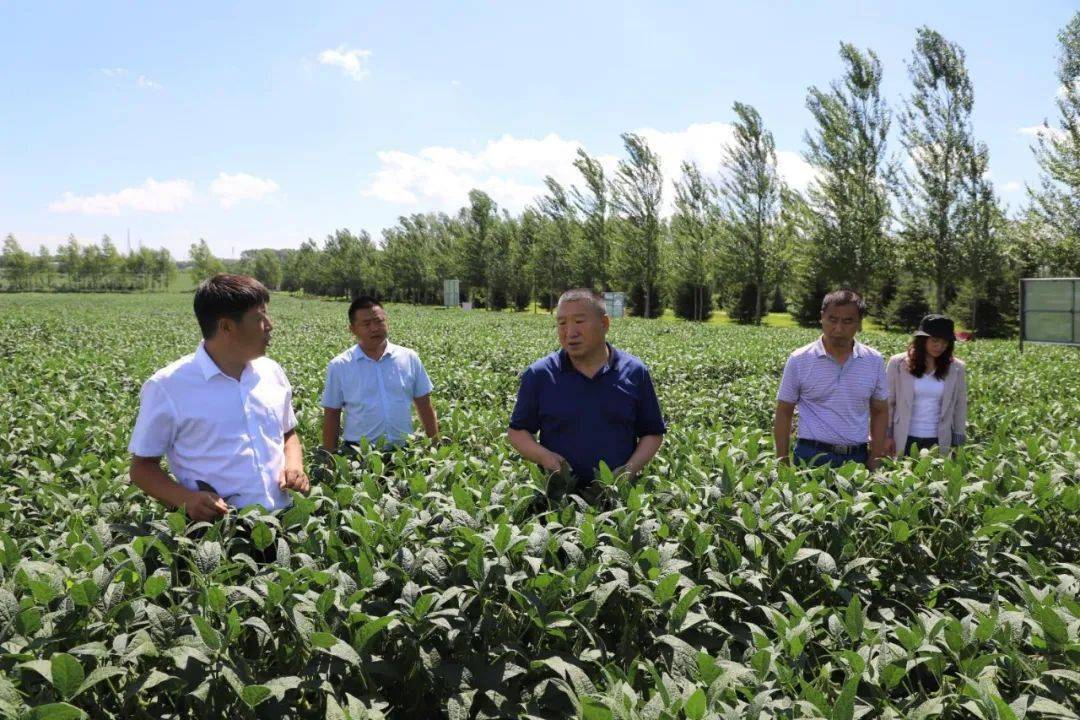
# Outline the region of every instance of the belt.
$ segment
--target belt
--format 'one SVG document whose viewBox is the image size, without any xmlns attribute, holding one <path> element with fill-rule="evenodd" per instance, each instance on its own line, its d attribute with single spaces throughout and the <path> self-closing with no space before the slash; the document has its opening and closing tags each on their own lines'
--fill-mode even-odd
<svg viewBox="0 0 1080 720">
<path fill-rule="evenodd" d="M 852 455 L 860 451 L 867 451 L 867 444 L 863 443 L 847 445 L 839 445 L 827 443 L 811 439 L 802 438 L 798 438 L 796 442 L 805 444 L 817 449 L 837 455 Z"/>
</svg>

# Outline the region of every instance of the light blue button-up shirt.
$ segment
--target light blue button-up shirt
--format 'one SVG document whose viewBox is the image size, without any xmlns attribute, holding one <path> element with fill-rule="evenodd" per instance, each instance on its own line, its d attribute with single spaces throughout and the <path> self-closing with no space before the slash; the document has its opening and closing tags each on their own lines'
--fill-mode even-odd
<svg viewBox="0 0 1080 720">
<path fill-rule="evenodd" d="M 416 351 L 388 342 L 386 348 L 379 361 L 371 360 L 357 344 L 335 357 L 328 365 L 322 403 L 324 408 L 343 409 L 345 416 L 343 438 L 346 443 L 359 443 L 363 437 L 373 444 L 382 438 L 391 445 L 400 445 L 413 430 L 411 408 L 414 399 L 427 395 L 433 390 L 433 386 Z"/>
</svg>

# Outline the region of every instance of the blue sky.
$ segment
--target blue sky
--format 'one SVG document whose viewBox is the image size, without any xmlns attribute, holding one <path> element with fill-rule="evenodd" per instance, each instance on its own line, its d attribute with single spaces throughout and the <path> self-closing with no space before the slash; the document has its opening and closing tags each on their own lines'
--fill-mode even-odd
<svg viewBox="0 0 1080 720">
<path fill-rule="evenodd" d="M 991 150 L 991 172 L 1000 198 L 1015 210 L 1025 202 L 1024 184 L 1036 181 L 1031 129 L 1047 118 L 1054 122 L 1056 35 L 1076 10 L 1075 2 L 1051 0 L 1019 7 L 1015 2 L 615 3 L 548 2 L 378 3 L 49 3 L 0 1 L 0 234 L 14 233 L 26 249 L 56 246 L 72 232 L 83 242 L 96 242 L 108 232 L 123 251 L 129 230 L 133 244 L 167 248 L 180 259 L 200 236 L 222 257 L 254 247 L 293 247 L 341 227 L 378 233 L 403 213 L 455 209 L 473 185 L 487 190 L 501 205 L 516 213 L 540 191 L 545 173 L 573 182 L 570 160 L 578 144 L 613 163 L 620 156 L 620 132 L 642 130 L 658 150 L 670 175 L 684 158 L 716 170 L 736 100 L 755 105 L 776 137 L 782 174 L 799 187 L 812 177 L 800 157 L 810 117 L 804 102 L 809 85 L 825 86 L 842 72 L 837 50 L 841 40 L 876 50 L 885 67 L 885 94 L 895 109 L 909 89 L 906 70 L 917 27 L 928 24 L 964 47 L 976 94 L 975 131 Z"/>
</svg>

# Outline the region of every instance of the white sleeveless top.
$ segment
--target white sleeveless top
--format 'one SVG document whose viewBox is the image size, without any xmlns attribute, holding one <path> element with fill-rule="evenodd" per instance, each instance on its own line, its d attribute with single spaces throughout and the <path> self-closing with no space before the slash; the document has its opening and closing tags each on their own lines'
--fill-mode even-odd
<svg viewBox="0 0 1080 720">
<path fill-rule="evenodd" d="M 945 382 L 934 377 L 932 373 L 926 372 L 922 377 L 914 378 L 914 395 L 911 419 L 909 430 L 909 437 L 938 438 L 938 427 Z"/>
</svg>

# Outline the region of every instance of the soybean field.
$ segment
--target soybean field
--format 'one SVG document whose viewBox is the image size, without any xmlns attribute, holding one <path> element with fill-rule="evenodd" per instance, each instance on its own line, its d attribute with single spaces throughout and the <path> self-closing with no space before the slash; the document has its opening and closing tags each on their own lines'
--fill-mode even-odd
<svg viewBox="0 0 1080 720">
<path fill-rule="evenodd" d="M 546 475 L 516 456 L 504 438 L 521 370 L 557 346 L 553 319 L 545 314 L 470 312 L 389 305 L 392 339 L 417 350 L 436 386 L 433 397 L 446 441 L 437 445 L 420 438 L 385 462 L 375 450 L 329 468 L 308 496 L 276 516 L 249 509 L 212 524 L 193 523 L 148 499 L 129 483 L 127 447 L 142 382 L 161 366 L 194 350 L 199 338 L 189 294 L 0 296 L 0 717 L 9 718 L 621 718 L 1067 718 L 1080 716 L 1080 358 L 1077 348 L 1031 347 L 1021 354 L 1013 342 L 982 340 L 957 347 L 969 367 L 970 442 L 948 460 L 929 454 L 872 472 L 857 466 L 809 471 L 776 464 L 770 420 L 786 354 L 816 337 L 813 331 L 615 319 L 608 339 L 649 364 L 669 427 L 664 446 L 641 478 L 629 483 L 603 477 L 605 500 L 595 507 L 547 494 Z M 301 438 L 313 466 L 320 434 L 322 385 L 327 361 L 349 345 L 345 304 L 275 295 L 269 308 L 275 327 L 269 352 L 291 379 Z M 860 339 L 889 355 L 907 345 L 904 334 L 864 333 Z"/>
</svg>

